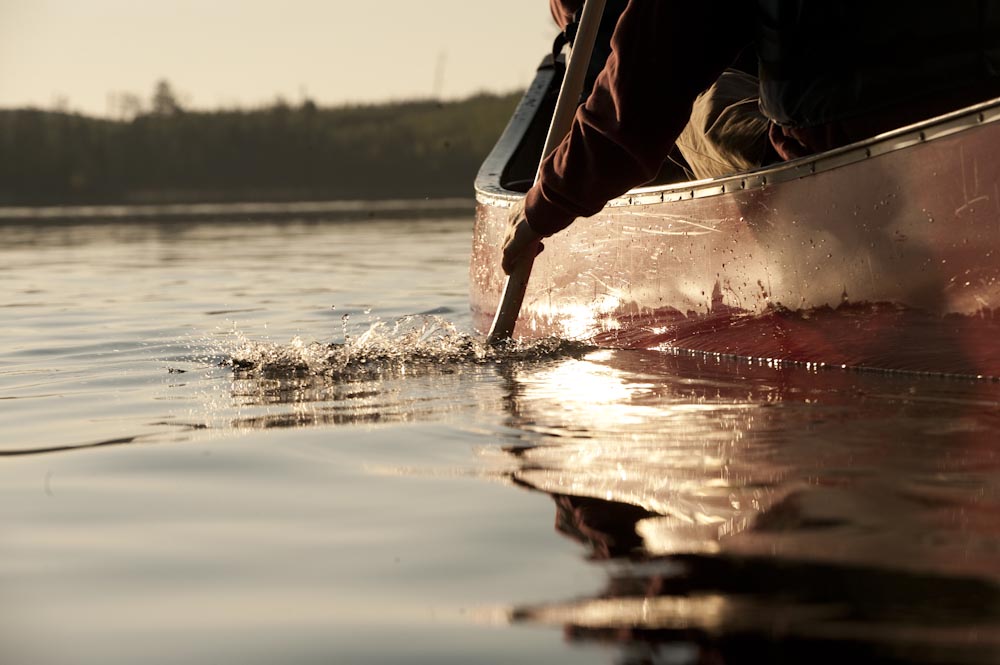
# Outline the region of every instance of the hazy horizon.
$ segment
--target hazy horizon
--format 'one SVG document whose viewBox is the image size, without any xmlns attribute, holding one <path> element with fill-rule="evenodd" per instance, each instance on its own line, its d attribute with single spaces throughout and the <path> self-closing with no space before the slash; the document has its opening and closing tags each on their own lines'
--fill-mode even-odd
<svg viewBox="0 0 1000 665">
<path fill-rule="evenodd" d="M 253 0 L 218 0 L 206 8 L 193 0 L 174 0 L 162 3 L 131 3 L 124 0 L 89 0 L 86 4 L 59 0 L 4 0 L 0 5 L 0 108 L 58 108 L 100 116 L 118 116 L 123 93 L 137 96 L 147 106 L 158 81 L 167 79 L 185 107 L 200 110 L 268 105 L 280 97 L 293 105 L 309 99 L 323 107 L 428 98 L 459 99 L 480 92 L 507 92 L 527 85 L 556 32 L 545 0 L 515 0 L 499 6 L 450 0 L 427 0 L 417 3 L 395 0 L 379 3 L 338 3 L 298 0 L 279 5 Z"/>
</svg>

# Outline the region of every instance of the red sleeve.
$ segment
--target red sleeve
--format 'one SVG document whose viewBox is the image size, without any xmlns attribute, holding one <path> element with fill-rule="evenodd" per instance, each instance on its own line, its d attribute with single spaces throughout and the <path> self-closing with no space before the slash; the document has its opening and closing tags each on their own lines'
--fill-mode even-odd
<svg viewBox="0 0 1000 665">
<path fill-rule="evenodd" d="M 526 195 L 526 216 L 533 230 L 548 236 L 569 226 L 576 217 L 588 217 L 600 211 L 607 201 L 653 178 L 688 120 L 695 97 L 712 84 L 752 38 L 752 4 L 735 0 L 702 0 L 691 2 L 659 0 L 631 0 L 620 18 L 612 38 L 612 52 L 586 104 L 578 110 L 569 135 L 542 164 L 540 180 Z"/>
</svg>

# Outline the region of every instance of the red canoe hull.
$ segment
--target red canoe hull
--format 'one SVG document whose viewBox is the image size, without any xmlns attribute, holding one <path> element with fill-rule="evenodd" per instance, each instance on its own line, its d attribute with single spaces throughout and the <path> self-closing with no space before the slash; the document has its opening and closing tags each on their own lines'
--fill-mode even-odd
<svg viewBox="0 0 1000 665">
<path fill-rule="evenodd" d="M 670 348 L 799 362 L 920 371 L 1000 376 L 1000 121 L 1000 99 L 823 155 L 729 178 L 640 189 L 610 203 L 602 212 L 547 240 L 546 250 L 537 260 L 514 337 L 559 336 L 592 341 L 605 347 Z M 477 211 L 470 274 L 470 300 L 475 324 L 481 332 L 488 328 L 503 288 L 499 257 L 508 209 L 521 195 L 502 186 L 503 163 L 523 144 L 540 96 L 533 87 L 477 179 Z"/>
</svg>

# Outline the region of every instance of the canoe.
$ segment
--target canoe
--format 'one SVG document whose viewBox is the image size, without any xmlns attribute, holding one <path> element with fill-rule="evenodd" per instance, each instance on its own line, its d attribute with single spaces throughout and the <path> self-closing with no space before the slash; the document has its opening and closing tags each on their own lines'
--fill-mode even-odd
<svg viewBox="0 0 1000 665">
<path fill-rule="evenodd" d="M 723 178 L 643 186 L 615 199 L 594 217 L 581 220 L 546 241 L 546 251 L 537 258 L 514 336 L 529 339 L 552 336 L 584 340 L 601 346 L 704 353 L 800 363 L 993 377 L 1000 374 L 1000 99 L 989 101 L 825 153 Z M 470 302 L 475 328 L 487 331 L 502 292 L 501 248 L 508 212 L 530 185 L 559 80 L 557 69 L 544 62 L 474 182 L 477 206 L 470 270 Z"/>
</svg>

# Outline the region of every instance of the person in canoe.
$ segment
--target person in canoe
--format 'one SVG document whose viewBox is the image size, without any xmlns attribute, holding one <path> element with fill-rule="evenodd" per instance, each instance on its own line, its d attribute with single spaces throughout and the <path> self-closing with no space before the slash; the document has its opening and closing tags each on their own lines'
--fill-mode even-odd
<svg viewBox="0 0 1000 665">
<path fill-rule="evenodd" d="M 566 138 L 541 165 L 538 180 L 512 214 L 504 245 L 503 268 L 509 273 L 522 254 L 542 238 L 566 229 L 576 218 L 594 216 L 611 199 L 653 179 L 675 145 L 694 178 L 716 177 L 831 149 L 1000 95 L 1000 0 L 956 0 L 946 5 L 852 0 L 833 3 L 797 0 L 720 1 L 681 2 L 628 0 L 614 25 L 608 57 Z M 582 0 L 550 0 L 554 17 L 565 28 L 582 5 Z M 756 56 L 757 66 L 747 65 L 747 55 Z"/>
</svg>

